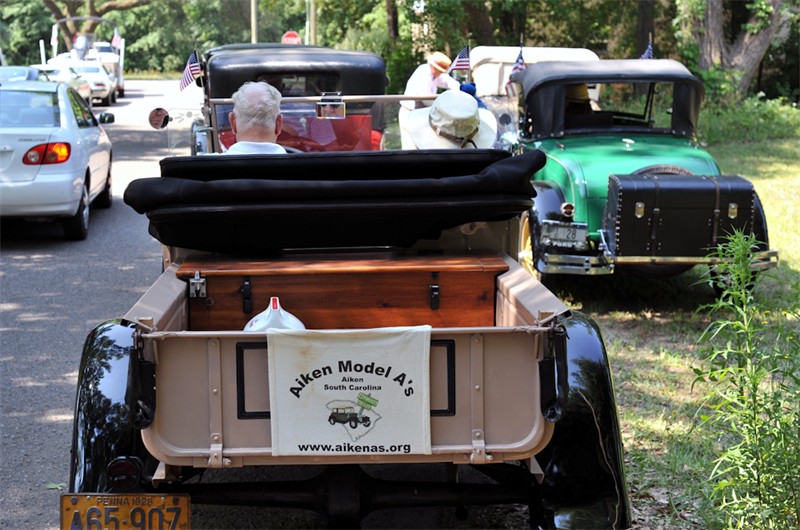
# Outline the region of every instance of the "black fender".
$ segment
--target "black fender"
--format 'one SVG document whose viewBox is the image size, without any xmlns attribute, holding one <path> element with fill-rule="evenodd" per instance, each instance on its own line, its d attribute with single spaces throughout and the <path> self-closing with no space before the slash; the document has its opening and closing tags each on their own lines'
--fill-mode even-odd
<svg viewBox="0 0 800 530">
<path fill-rule="evenodd" d="M 113 460 L 121 458 L 136 460 L 140 468 L 144 465 L 152 469 L 157 462 L 147 452 L 142 443 L 138 427 L 142 425 L 142 400 L 137 389 L 141 384 L 142 373 L 141 366 L 137 359 L 133 324 L 120 320 L 110 320 L 99 325 L 90 333 L 85 342 L 79 372 L 75 408 L 68 492 L 108 492 L 121 490 L 119 484 L 107 475 L 107 467 Z M 127 477 L 123 489 L 130 490 L 131 477 Z"/>
<path fill-rule="evenodd" d="M 552 182 L 540 181 L 531 181 L 537 195 L 533 198 L 534 204 L 530 212 L 531 220 L 538 220 L 551 219 L 556 220 L 561 218 L 561 206 L 565 201 L 565 197 L 563 192 L 559 186 Z"/>
<path fill-rule="evenodd" d="M 552 513 L 556 520 L 568 521 L 571 528 L 626 528 L 631 526 L 631 516 L 623 463 L 624 456 L 615 396 L 606 350 L 598 327 L 594 321 L 581 312 L 572 312 L 571 316 L 561 321 L 567 332 L 566 364 L 568 372 L 568 394 L 562 417 L 555 424 L 553 439 L 536 458 L 545 474 L 540 490 L 544 508 Z"/>
<path fill-rule="evenodd" d="M 531 181 L 536 193 L 533 198 L 533 206 L 523 216 L 527 215 L 528 222 L 527 226 L 529 239 L 531 246 L 532 267 L 536 268 L 537 261 L 541 256 L 543 251 L 537 246 L 540 239 L 541 225 L 541 219 L 561 219 L 561 206 L 565 201 L 564 195 L 561 189 L 553 183 L 541 181 Z M 521 230 L 525 229 L 524 221 L 521 226 Z M 520 252 L 527 249 L 520 248 Z"/>
</svg>

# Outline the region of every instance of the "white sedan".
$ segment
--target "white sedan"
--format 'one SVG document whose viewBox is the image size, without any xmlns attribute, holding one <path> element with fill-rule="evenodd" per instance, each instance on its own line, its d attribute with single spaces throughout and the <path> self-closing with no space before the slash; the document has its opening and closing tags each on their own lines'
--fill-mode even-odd
<svg viewBox="0 0 800 530">
<path fill-rule="evenodd" d="M 89 225 L 89 206 L 110 207 L 112 202 L 111 185 L 112 144 L 101 124 L 114 122 L 113 114 L 103 113 L 96 117 L 83 98 L 64 83 L 23 81 L 0 84 L 0 217 L 61 218 L 65 235 L 70 239 L 81 240 L 87 237 Z"/>
<path fill-rule="evenodd" d="M 36 64 L 31 66 L 45 73 L 50 80 L 63 82 L 74 88 L 91 106 L 92 96 L 92 88 L 89 81 L 73 70 L 70 66 L 62 64 Z"/>
<path fill-rule="evenodd" d="M 69 66 L 82 77 L 89 81 L 92 91 L 92 98 L 101 100 L 102 105 L 108 106 L 112 104 L 116 101 L 117 82 L 114 76 L 108 72 L 104 65 L 99 61 L 89 60 L 87 61 L 54 61 L 49 64 L 64 65 Z"/>
</svg>

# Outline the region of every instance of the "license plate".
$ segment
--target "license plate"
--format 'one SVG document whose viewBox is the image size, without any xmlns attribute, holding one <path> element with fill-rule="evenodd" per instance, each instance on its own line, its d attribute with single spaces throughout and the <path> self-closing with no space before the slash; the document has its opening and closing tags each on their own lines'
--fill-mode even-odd
<svg viewBox="0 0 800 530">
<path fill-rule="evenodd" d="M 566 248 L 578 250 L 583 250 L 586 248 L 587 234 L 587 226 L 583 223 L 566 223 L 555 221 L 542 221 L 541 243 L 545 246 L 552 247 Z"/>
<path fill-rule="evenodd" d="M 60 511 L 61 530 L 127 530 L 131 529 L 144 530 L 190 529 L 190 499 L 188 495 L 162 494 L 77 494 L 70 493 L 61 495 Z"/>
</svg>

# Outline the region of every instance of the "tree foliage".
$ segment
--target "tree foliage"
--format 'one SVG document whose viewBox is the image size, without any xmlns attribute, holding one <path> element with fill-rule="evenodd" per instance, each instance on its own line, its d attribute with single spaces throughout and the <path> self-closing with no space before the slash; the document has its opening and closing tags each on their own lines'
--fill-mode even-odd
<svg viewBox="0 0 800 530">
<path fill-rule="evenodd" d="M 637 36 L 637 17 L 649 17 L 656 58 L 671 57 L 681 60 L 705 79 L 711 96 L 763 91 L 773 96 L 792 96 L 798 89 L 800 54 L 798 23 L 800 0 L 640 0 L 631 3 L 614 0 L 306 0 L 257 0 L 257 41 L 278 43 L 283 32 L 293 29 L 306 39 L 307 8 L 316 6 L 316 41 L 321 46 L 368 50 L 386 58 L 391 92 L 402 91 L 405 80 L 429 51 L 439 50 L 453 57 L 464 45 L 509 45 L 587 47 L 606 58 L 638 58 L 645 49 L 641 30 Z M 9 63 L 24 64 L 39 62 L 39 39 L 49 42 L 51 25 L 66 16 L 99 16 L 113 21 L 126 41 L 126 69 L 131 70 L 180 71 L 189 53 L 228 43 L 251 41 L 250 0 L 5 0 L 0 6 L 0 45 Z M 98 31 L 104 41 L 112 35 L 92 21 L 60 25 L 61 41 L 70 44 L 76 32 Z"/>
</svg>

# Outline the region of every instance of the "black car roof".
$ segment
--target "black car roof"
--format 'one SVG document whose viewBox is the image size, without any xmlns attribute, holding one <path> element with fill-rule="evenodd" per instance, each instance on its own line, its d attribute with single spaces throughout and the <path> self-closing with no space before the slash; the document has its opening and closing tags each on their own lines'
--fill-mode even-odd
<svg viewBox="0 0 800 530">
<path fill-rule="evenodd" d="M 702 82 L 679 62 L 671 59 L 653 59 L 649 60 L 631 59 L 615 59 L 596 61 L 549 61 L 535 63 L 523 71 L 515 74 L 512 79 L 522 84 L 526 93 L 542 85 L 553 83 L 611 82 L 618 81 L 657 81 L 682 82 L 702 86 Z"/>
<path fill-rule="evenodd" d="M 229 98 L 244 82 L 256 80 L 261 75 L 284 73 L 306 74 L 331 73 L 339 76 L 342 94 L 385 94 L 386 78 L 386 68 L 384 60 L 376 54 L 364 51 L 342 50 L 312 46 L 263 43 L 259 44 L 233 44 L 210 49 L 204 55 L 205 75 L 209 82 L 209 98 Z"/>
<path fill-rule="evenodd" d="M 690 137 L 694 137 L 704 93 L 704 84 L 679 62 L 668 59 L 623 59 L 619 60 L 536 62 L 525 70 L 512 75 L 511 79 L 522 84 L 524 90 L 526 112 L 533 122 L 532 138 L 536 139 L 565 136 L 564 104 L 567 85 L 582 83 L 591 84 L 644 82 L 649 83 L 669 83 L 673 85 L 671 123 L 668 129 L 650 129 L 651 132 Z"/>
</svg>

